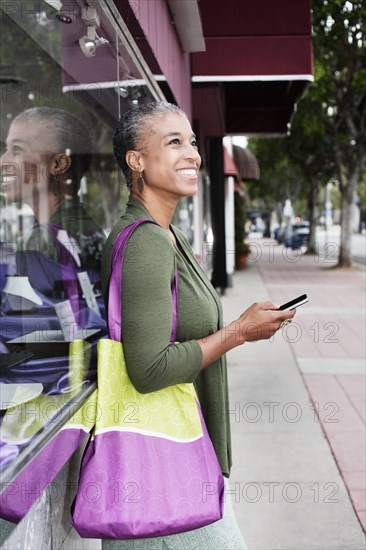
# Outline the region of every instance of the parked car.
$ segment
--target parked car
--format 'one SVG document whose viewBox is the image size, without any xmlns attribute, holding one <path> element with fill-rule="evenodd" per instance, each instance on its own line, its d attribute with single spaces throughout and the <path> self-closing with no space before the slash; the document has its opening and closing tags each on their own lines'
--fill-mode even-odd
<svg viewBox="0 0 366 550">
<path fill-rule="evenodd" d="M 300 236 L 302 238 L 303 244 L 307 244 L 308 240 L 309 240 L 310 230 L 310 225 L 309 221 L 302 220 L 304 221 L 296 222 L 293 226 L 293 234 L 296 235 Z"/>
<path fill-rule="evenodd" d="M 309 241 L 310 229 L 310 223 L 307 221 L 302 221 L 292 224 L 292 237 L 284 244 L 289 247 L 291 247 L 294 251 L 302 247 L 307 245 Z"/>
<path fill-rule="evenodd" d="M 274 237 L 280 245 L 282 243 L 287 247 L 291 248 L 295 250 L 300 248 L 301 246 L 305 246 L 308 244 L 310 232 L 310 225 L 308 221 L 299 221 L 292 224 L 291 236 L 286 238 L 286 227 L 284 226 L 278 227 L 274 232 Z"/>
</svg>

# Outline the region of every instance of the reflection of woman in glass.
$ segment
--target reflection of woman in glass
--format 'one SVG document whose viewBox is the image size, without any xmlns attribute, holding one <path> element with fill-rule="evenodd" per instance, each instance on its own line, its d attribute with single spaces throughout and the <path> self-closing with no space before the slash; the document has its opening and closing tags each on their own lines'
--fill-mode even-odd
<svg viewBox="0 0 366 550">
<path fill-rule="evenodd" d="M 11 202 L 22 202 L 28 204 L 33 210 L 38 223 L 33 229 L 31 235 L 26 238 L 23 245 L 26 250 L 37 250 L 50 259 L 59 260 L 58 247 L 54 247 L 55 229 L 64 229 L 69 237 L 61 235 L 61 240 L 68 239 L 67 246 L 71 253 L 80 257 L 81 268 L 98 270 L 101 250 L 104 240 L 104 235 L 102 230 L 86 211 L 77 194 L 80 187 L 80 181 L 90 166 L 91 156 L 91 141 L 88 129 L 78 117 L 64 110 L 45 107 L 34 107 L 19 114 L 11 124 L 7 140 L 7 150 L 1 158 L 1 166 L 3 174 L 3 189 L 6 199 Z"/>
<path fill-rule="evenodd" d="M 71 265 L 88 272 L 93 281 L 99 279 L 101 250 L 104 242 L 104 235 L 102 229 L 89 215 L 80 201 L 78 195 L 81 179 L 88 169 L 91 161 L 91 142 L 89 130 L 78 117 L 64 110 L 45 107 L 35 107 L 20 113 L 11 124 L 7 140 L 7 149 L 1 159 L 1 165 L 3 176 L 3 191 L 7 201 L 27 203 L 32 209 L 37 221 L 30 234 L 22 239 L 21 250 L 34 252 L 42 260 L 49 260 Z M 19 270 L 31 278 L 29 266 L 24 266 L 24 259 L 29 260 L 29 254 L 20 261 Z M 32 285 L 42 291 L 38 278 Z"/>
</svg>

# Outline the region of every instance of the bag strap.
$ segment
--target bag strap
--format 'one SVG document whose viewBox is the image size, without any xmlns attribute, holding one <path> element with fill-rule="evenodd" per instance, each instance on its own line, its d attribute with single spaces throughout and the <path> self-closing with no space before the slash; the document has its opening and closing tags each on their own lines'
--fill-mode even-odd
<svg viewBox="0 0 366 550">
<path fill-rule="evenodd" d="M 76 260 L 74 256 L 63 243 L 59 240 L 58 236 L 58 232 L 61 230 L 65 231 L 67 235 L 70 240 L 70 245 L 73 245 L 74 242 L 78 247 L 78 244 L 74 238 L 65 230 L 63 228 L 52 222 L 47 223 L 42 225 L 53 235 L 55 247 L 56 248 L 59 260 L 61 267 L 66 266 L 72 268 L 76 270 L 80 270 L 80 266 L 78 265 Z"/>
<path fill-rule="evenodd" d="M 77 273 L 81 271 L 81 267 L 78 265 L 74 256 L 63 243 L 59 240 L 58 235 L 59 231 L 64 230 L 70 239 L 70 244 L 74 242 L 76 246 L 77 244 L 76 240 L 67 232 L 53 222 L 49 222 L 43 225 L 52 235 L 54 239 L 54 244 L 57 252 L 64 290 L 65 296 L 70 302 L 78 325 L 80 322 L 80 310 L 79 299 L 81 296 L 81 292 L 80 285 L 78 280 Z"/>
<path fill-rule="evenodd" d="M 156 222 L 148 218 L 140 218 L 127 226 L 118 234 L 114 242 L 111 258 L 111 273 L 108 298 L 108 322 L 109 338 L 116 341 L 123 341 L 122 332 L 122 276 L 124 257 L 128 241 L 131 236 L 137 227 L 143 223 L 153 223 L 158 225 Z M 172 328 L 170 339 L 170 344 L 176 341 L 177 318 L 178 296 L 178 272 L 176 269 L 171 289 L 172 295 L 172 307 L 173 311 Z"/>
</svg>

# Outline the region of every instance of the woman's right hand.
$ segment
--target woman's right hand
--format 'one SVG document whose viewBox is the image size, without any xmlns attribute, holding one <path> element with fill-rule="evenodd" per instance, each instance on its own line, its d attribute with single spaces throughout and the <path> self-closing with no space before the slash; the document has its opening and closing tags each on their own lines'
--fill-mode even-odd
<svg viewBox="0 0 366 550">
<path fill-rule="evenodd" d="M 198 341 L 202 351 L 202 370 L 211 364 L 224 354 L 234 348 L 247 342 L 257 341 L 263 339 L 268 339 L 278 331 L 282 322 L 287 320 L 291 321 L 297 310 L 287 311 L 282 311 L 278 310 L 279 306 L 269 301 L 253 304 L 242 313 L 238 319 L 227 325 L 219 331 Z"/>
<path fill-rule="evenodd" d="M 269 301 L 253 304 L 240 315 L 239 319 L 235 322 L 238 333 L 238 339 L 239 345 L 247 342 L 251 342 L 271 338 L 280 328 L 283 321 L 290 320 L 294 317 L 296 310 L 288 311 L 282 311 L 278 310 L 279 306 Z"/>
</svg>

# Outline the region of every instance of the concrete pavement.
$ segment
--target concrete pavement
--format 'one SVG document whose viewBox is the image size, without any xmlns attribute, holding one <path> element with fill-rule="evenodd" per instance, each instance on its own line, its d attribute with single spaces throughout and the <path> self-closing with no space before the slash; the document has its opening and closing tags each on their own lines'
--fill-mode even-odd
<svg viewBox="0 0 366 550">
<path fill-rule="evenodd" d="M 230 485 L 236 515 L 249 549 L 334 550 L 361 550 L 365 548 L 365 482 L 365 307 L 365 271 L 361 267 L 350 271 L 329 269 L 332 263 L 310 256 L 304 256 L 289 250 L 269 239 L 252 239 L 253 254 L 247 270 L 234 274 L 234 286 L 222 298 L 225 322 L 230 322 L 254 301 L 270 299 L 280 304 L 306 292 L 310 302 L 299 308 L 294 321 L 288 328 L 278 332 L 272 340 L 246 344 L 228 353 L 234 463 Z"/>
</svg>

